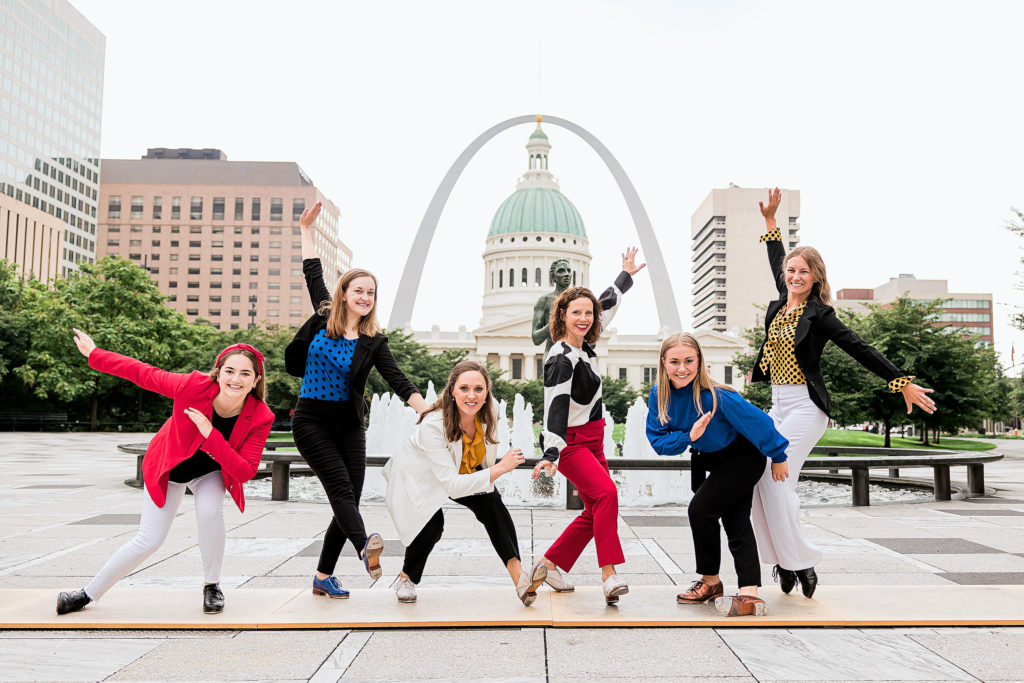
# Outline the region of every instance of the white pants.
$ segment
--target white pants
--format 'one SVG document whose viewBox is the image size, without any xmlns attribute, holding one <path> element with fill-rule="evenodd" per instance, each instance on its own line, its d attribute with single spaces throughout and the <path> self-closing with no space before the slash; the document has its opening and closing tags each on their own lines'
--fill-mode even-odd
<svg viewBox="0 0 1024 683">
<path fill-rule="evenodd" d="M 772 406 L 769 413 L 780 433 L 788 440 L 787 459 L 789 466 L 789 478 L 783 482 L 772 481 L 770 462 L 754 490 L 752 508 L 752 521 L 761 561 L 767 564 L 779 564 L 783 569 L 798 570 L 813 567 L 822 560 L 822 551 L 802 537 L 800 529 L 800 502 L 795 490 L 802 465 L 827 428 L 828 418 L 810 399 L 806 385 L 772 385 Z"/>
<path fill-rule="evenodd" d="M 133 539 L 116 551 L 84 590 L 92 600 L 98 600 L 118 581 L 127 575 L 160 547 L 165 539 L 185 494 L 186 487 L 190 488 L 194 494 L 199 544 L 204 571 L 205 583 L 219 583 L 226 536 L 223 513 L 223 503 L 225 490 L 221 471 L 214 471 L 193 480 L 187 484 L 169 482 L 164 507 L 157 507 L 145 487 L 139 531 Z"/>
</svg>

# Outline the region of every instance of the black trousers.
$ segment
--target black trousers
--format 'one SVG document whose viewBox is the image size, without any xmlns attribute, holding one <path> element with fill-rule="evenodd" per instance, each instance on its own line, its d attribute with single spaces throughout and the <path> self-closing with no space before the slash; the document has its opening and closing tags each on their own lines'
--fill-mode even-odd
<svg viewBox="0 0 1024 683">
<path fill-rule="evenodd" d="M 293 436 L 299 452 L 321 482 L 333 510 L 333 517 L 326 531 L 317 571 L 327 574 L 333 573 L 346 540 L 350 541 L 358 555 L 365 545 L 367 536 L 363 520 L 358 507 L 364 483 L 366 466 L 365 432 L 350 401 L 325 401 L 299 397 L 293 417 Z"/>
<path fill-rule="evenodd" d="M 702 452 L 702 459 L 709 472 L 707 478 L 698 488 L 688 506 L 688 515 L 693 538 L 696 560 L 696 571 L 703 575 L 719 575 L 721 561 L 720 521 L 725 530 L 738 577 L 739 586 L 761 585 L 760 565 L 756 542 L 750 518 L 753 491 L 765 469 L 765 456 L 741 434 L 724 449 L 714 452 Z"/>
<path fill-rule="evenodd" d="M 513 558 L 520 559 L 517 536 L 511 515 L 505 506 L 497 489 L 491 492 L 454 499 L 453 501 L 468 508 L 485 527 L 493 547 L 505 565 Z M 414 584 L 419 584 L 429 554 L 443 535 L 444 519 L 443 512 L 440 508 L 406 549 L 403 567 L 403 572 L 408 575 Z"/>
</svg>

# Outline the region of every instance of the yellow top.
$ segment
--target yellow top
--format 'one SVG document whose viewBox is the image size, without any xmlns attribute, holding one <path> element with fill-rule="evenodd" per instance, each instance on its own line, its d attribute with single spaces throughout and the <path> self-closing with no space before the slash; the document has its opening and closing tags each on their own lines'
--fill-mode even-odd
<svg viewBox="0 0 1024 683">
<path fill-rule="evenodd" d="M 460 474 L 469 474 L 475 472 L 484 460 L 486 452 L 486 447 L 484 441 L 484 433 L 482 425 L 478 417 L 475 421 L 475 434 L 473 438 L 469 438 L 465 433 L 462 437 L 463 453 L 461 465 L 459 471 Z"/>
<path fill-rule="evenodd" d="M 772 385 L 795 385 L 806 384 L 806 379 L 798 364 L 795 356 L 794 345 L 797 323 L 806 306 L 806 300 L 789 312 L 779 312 L 770 324 L 764 347 L 764 352 L 760 366 L 762 371 L 770 374 L 770 380 Z"/>
</svg>

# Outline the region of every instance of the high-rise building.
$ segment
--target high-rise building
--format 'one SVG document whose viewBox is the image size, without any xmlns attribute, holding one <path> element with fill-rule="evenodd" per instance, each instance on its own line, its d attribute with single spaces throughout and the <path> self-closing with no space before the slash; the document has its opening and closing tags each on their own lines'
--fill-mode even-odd
<svg viewBox="0 0 1024 683">
<path fill-rule="evenodd" d="M 322 200 L 323 208 L 314 227 L 314 239 L 330 290 L 344 271 L 351 267 L 352 251 L 339 239 L 339 210 L 294 162 L 229 161 L 220 150 L 170 150 L 157 147 L 138 160 L 103 159 L 97 256 L 118 254 L 146 268 L 163 293 L 170 295 L 169 304 L 192 320 L 203 318 L 219 329 L 236 329 L 253 324 L 300 325 L 311 312 L 303 276 L 299 219 L 304 209 Z"/>
<path fill-rule="evenodd" d="M 867 304 L 888 304 L 903 296 L 921 302 L 928 302 L 938 299 L 944 300 L 933 324 L 937 326 L 963 327 L 982 344 L 990 346 L 993 341 L 993 297 L 991 293 L 971 293 L 949 292 L 947 280 L 930 280 L 918 279 L 912 274 L 901 274 L 872 289 L 856 288 L 841 288 L 836 294 L 836 307 L 858 313 L 867 312 Z"/>
<path fill-rule="evenodd" d="M 27 252 L 26 235 L 39 246 L 49 244 L 55 231 L 60 233 L 60 259 L 46 259 L 47 272 L 33 272 L 40 278 L 77 271 L 77 264 L 95 260 L 100 170 L 100 139 L 105 47 L 105 36 L 65 0 L 4 0 L 0 8 L 0 192 L 28 207 L 23 209 L 5 201 L 4 215 L 21 217 L 14 225 L 6 221 L 0 227 L 4 248 L 0 256 L 15 259 Z M 40 266 L 18 262 L 27 271 Z"/>
<path fill-rule="evenodd" d="M 731 184 L 729 188 L 712 190 L 691 217 L 692 324 L 695 329 L 707 329 L 739 335 L 744 328 L 763 326 L 764 305 L 778 296 L 767 260 L 765 246 L 758 240 L 765 231 L 765 223 L 759 209 L 759 203 L 767 200 L 768 188 L 741 188 Z M 787 249 L 797 246 L 799 239 L 800 191 L 783 189 L 781 204 L 776 213 L 776 221 L 782 233 L 784 245 Z"/>
</svg>

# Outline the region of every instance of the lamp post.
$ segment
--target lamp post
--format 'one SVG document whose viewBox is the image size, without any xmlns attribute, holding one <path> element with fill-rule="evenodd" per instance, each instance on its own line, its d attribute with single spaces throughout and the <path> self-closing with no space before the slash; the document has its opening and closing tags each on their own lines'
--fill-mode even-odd
<svg viewBox="0 0 1024 683">
<path fill-rule="evenodd" d="M 249 326 L 250 330 L 255 327 L 256 306 L 257 297 L 254 293 L 249 297 L 250 309 L 249 313 L 251 320 Z"/>
</svg>

